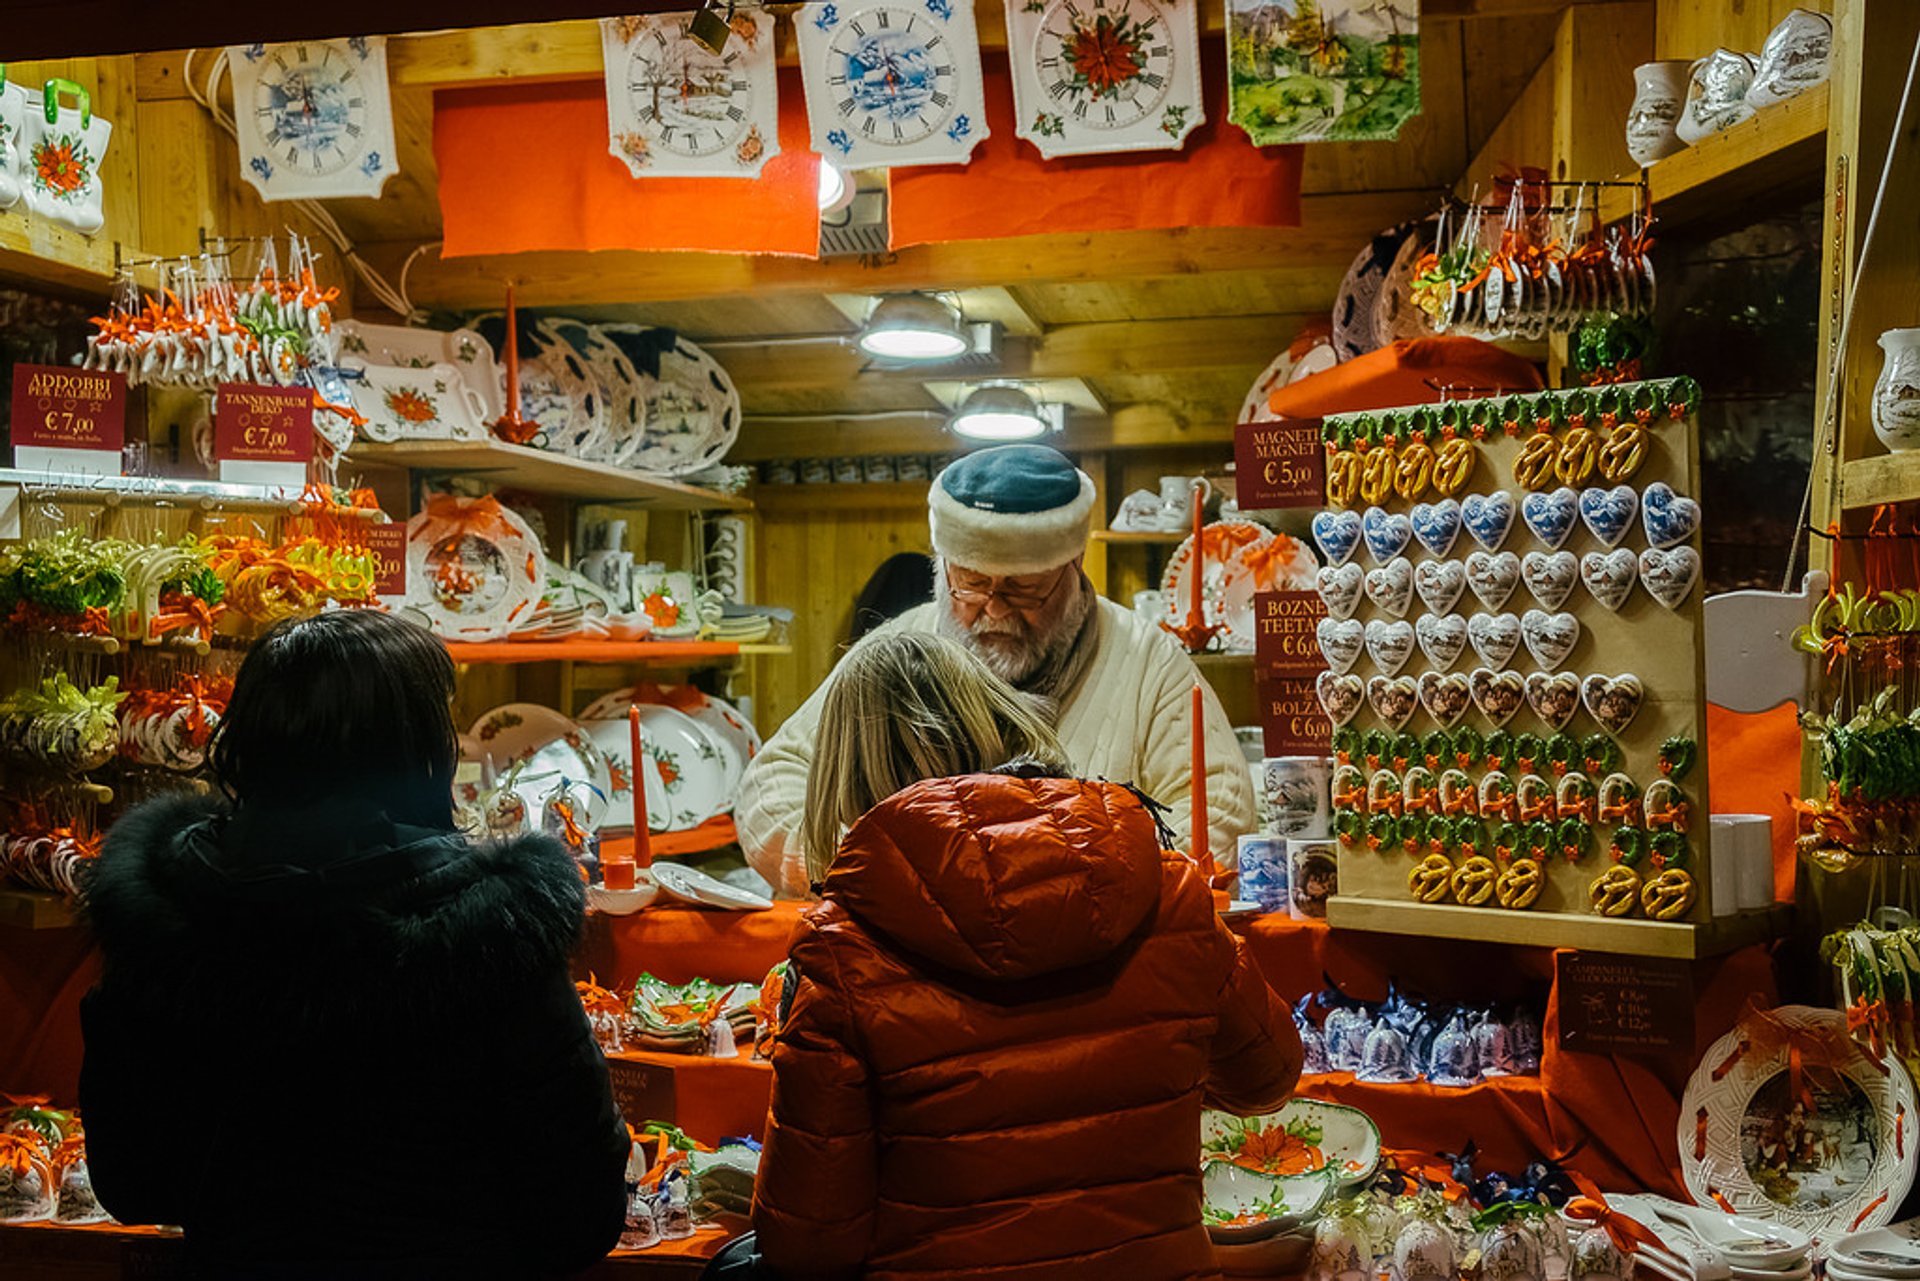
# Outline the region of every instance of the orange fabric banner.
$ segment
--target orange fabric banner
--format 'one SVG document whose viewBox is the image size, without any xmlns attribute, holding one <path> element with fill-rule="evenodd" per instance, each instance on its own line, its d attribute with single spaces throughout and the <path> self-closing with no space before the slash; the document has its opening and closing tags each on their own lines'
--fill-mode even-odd
<svg viewBox="0 0 1920 1281">
<path fill-rule="evenodd" d="M 1272 412 L 1288 418 L 1309 418 L 1438 402 L 1447 388 L 1451 399 L 1469 399 L 1505 392 L 1537 391 L 1545 387 L 1536 365 L 1488 343 L 1467 336 L 1400 340 L 1274 391 L 1268 400 Z"/>
<path fill-rule="evenodd" d="M 608 150 L 608 122 L 604 86 L 600 80 L 442 90 L 435 94 L 434 139 L 443 227 L 442 257 L 557 250 L 703 251 L 815 256 L 818 248 L 818 161 L 811 151 L 797 70 L 779 71 L 780 112 L 779 153 L 765 165 L 759 178 L 635 178 Z"/>
<path fill-rule="evenodd" d="M 1044 161 L 1035 147 L 1016 136 L 1011 78 L 1005 54 L 983 54 L 989 137 L 977 147 L 968 166 L 934 166 L 899 169 L 890 172 L 892 247 L 1051 233 L 1208 226 L 1275 227 L 1298 226 L 1303 147 L 1255 148 L 1239 128 L 1228 123 L 1224 43 L 1211 39 L 1203 44 L 1207 122 L 1190 132 L 1182 150 L 1075 157 Z"/>
<path fill-rule="evenodd" d="M 1715 813 L 1757 813 L 1771 816 L 1775 899 L 1791 902 L 1795 897 L 1797 819 L 1789 798 L 1799 796 L 1802 738 L 1796 706 L 1790 702 L 1762 712 L 1745 714 L 1707 703 L 1707 763 L 1709 798 Z"/>
</svg>

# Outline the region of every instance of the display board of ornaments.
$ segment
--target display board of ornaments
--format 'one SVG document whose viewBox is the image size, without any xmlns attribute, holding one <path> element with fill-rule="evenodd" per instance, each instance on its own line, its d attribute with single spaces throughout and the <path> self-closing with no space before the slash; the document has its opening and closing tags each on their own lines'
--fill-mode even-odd
<svg viewBox="0 0 1920 1281">
<path fill-rule="evenodd" d="M 1373 900 L 1681 924 L 1709 920 L 1697 424 L 1698 385 L 1683 378 L 1328 418 L 1328 507 L 1314 516 L 1312 533 L 1326 561 L 1316 583 L 1329 612 L 1317 635 L 1328 666 L 1316 690 L 1334 726 L 1333 798 L 1342 902 Z"/>
</svg>

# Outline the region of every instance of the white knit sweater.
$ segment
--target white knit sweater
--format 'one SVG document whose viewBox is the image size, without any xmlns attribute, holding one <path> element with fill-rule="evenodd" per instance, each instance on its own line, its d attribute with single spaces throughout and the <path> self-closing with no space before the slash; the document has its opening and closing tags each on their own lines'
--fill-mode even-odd
<svg viewBox="0 0 1920 1281">
<path fill-rule="evenodd" d="M 1099 600 L 1097 654 L 1075 696 L 1064 708 L 1057 729 L 1074 770 L 1082 776 L 1132 784 L 1171 809 L 1170 823 L 1183 849 L 1190 831 L 1191 689 L 1200 678 L 1192 662 L 1162 630 L 1111 600 Z M 748 769 L 740 785 L 735 814 L 747 860 L 785 897 L 807 893 L 807 877 L 797 835 L 820 714 L 821 693 L 818 689 L 767 742 Z M 1214 691 L 1203 683 L 1209 829 L 1212 852 L 1223 869 L 1234 865 L 1237 837 L 1255 830 L 1253 778 Z M 887 625 L 887 630 L 936 631 L 937 603 L 920 606 Z"/>
</svg>

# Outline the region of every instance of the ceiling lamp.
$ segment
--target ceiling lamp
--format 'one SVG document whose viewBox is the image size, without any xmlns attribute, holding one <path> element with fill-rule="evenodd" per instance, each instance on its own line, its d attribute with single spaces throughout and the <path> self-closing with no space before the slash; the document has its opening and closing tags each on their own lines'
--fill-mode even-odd
<svg viewBox="0 0 1920 1281">
<path fill-rule="evenodd" d="M 1042 435 L 1054 428 L 1056 415 L 1050 414 L 1041 406 L 1023 389 L 1014 384 L 996 383 L 981 386 L 969 393 L 949 423 L 950 429 L 956 434 L 970 439 L 1001 442 L 1031 439 Z"/>
<path fill-rule="evenodd" d="M 838 213 L 851 203 L 853 191 L 847 175 L 826 159 L 820 158 L 818 166 L 818 207 L 823 216 Z"/>
<path fill-rule="evenodd" d="M 869 355 L 887 359 L 914 361 L 950 360 L 968 352 L 973 345 L 955 305 L 925 294 L 902 294 L 883 297 L 876 302 L 856 341 L 859 349 Z"/>
</svg>

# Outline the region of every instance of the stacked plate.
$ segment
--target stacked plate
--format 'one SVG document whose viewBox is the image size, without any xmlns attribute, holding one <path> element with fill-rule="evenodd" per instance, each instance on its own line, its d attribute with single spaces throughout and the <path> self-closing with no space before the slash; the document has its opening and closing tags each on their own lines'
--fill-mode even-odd
<svg viewBox="0 0 1920 1281">
<path fill-rule="evenodd" d="M 1920 1281 L 1920 1218 L 1842 1237 L 1833 1243 L 1827 1259 L 1827 1275 L 1834 1281 Z"/>
<path fill-rule="evenodd" d="M 1651 1252 L 1641 1254 L 1641 1262 L 1657 1275 L 1690 1273 L 1697 1278 L 1719 1277 L 1722 1268 L 1735 1281 L 1808 1281 L 1812 1273 L 1812 1240 L 1806 1233 L 1787 1225 L 1753 1217 L 1734 1215 L 1647 1194 L 1625 1195 L 1608 1194 L 1611 1206 L 1655 1231 L 1674 1258 L 1663 1260 Z M 1690 1281 L 1683 1274 L 1676 1281 Z"/>
<path fill-rule="evenodd" d="M 749 982 L 725 986 L 699 977 L 680 985 L 669 984 L 643 972 L 637 982 L 628 1006 L 628 1024 L 632 1041 L 643 1049 L 700 1053 L 707 1051 L 712 1022 L 724 1019 L 733 1029 L 737 1045 L 752 1046 L 755 1020 L 754 1005 L 760 990 Z"/>
<path fill-rule="evenodd" d="M 613 765 L 613 788 L 607 826 L 630 829 L 634 824 L 631 735 L 626 709 L 631 705 L 640 705 L 643 747 L 648 759 L 643 771 L 649 830 L 659 832 L 688 830 L 730 811 L 747 763 L 759 752 L 762 741 L 752 725 L 729 704 L 690 686 L 664 687 L 649 685 L 623 688 L 594 701 L 582 714 L 583 730 Z"/>
</svg>

